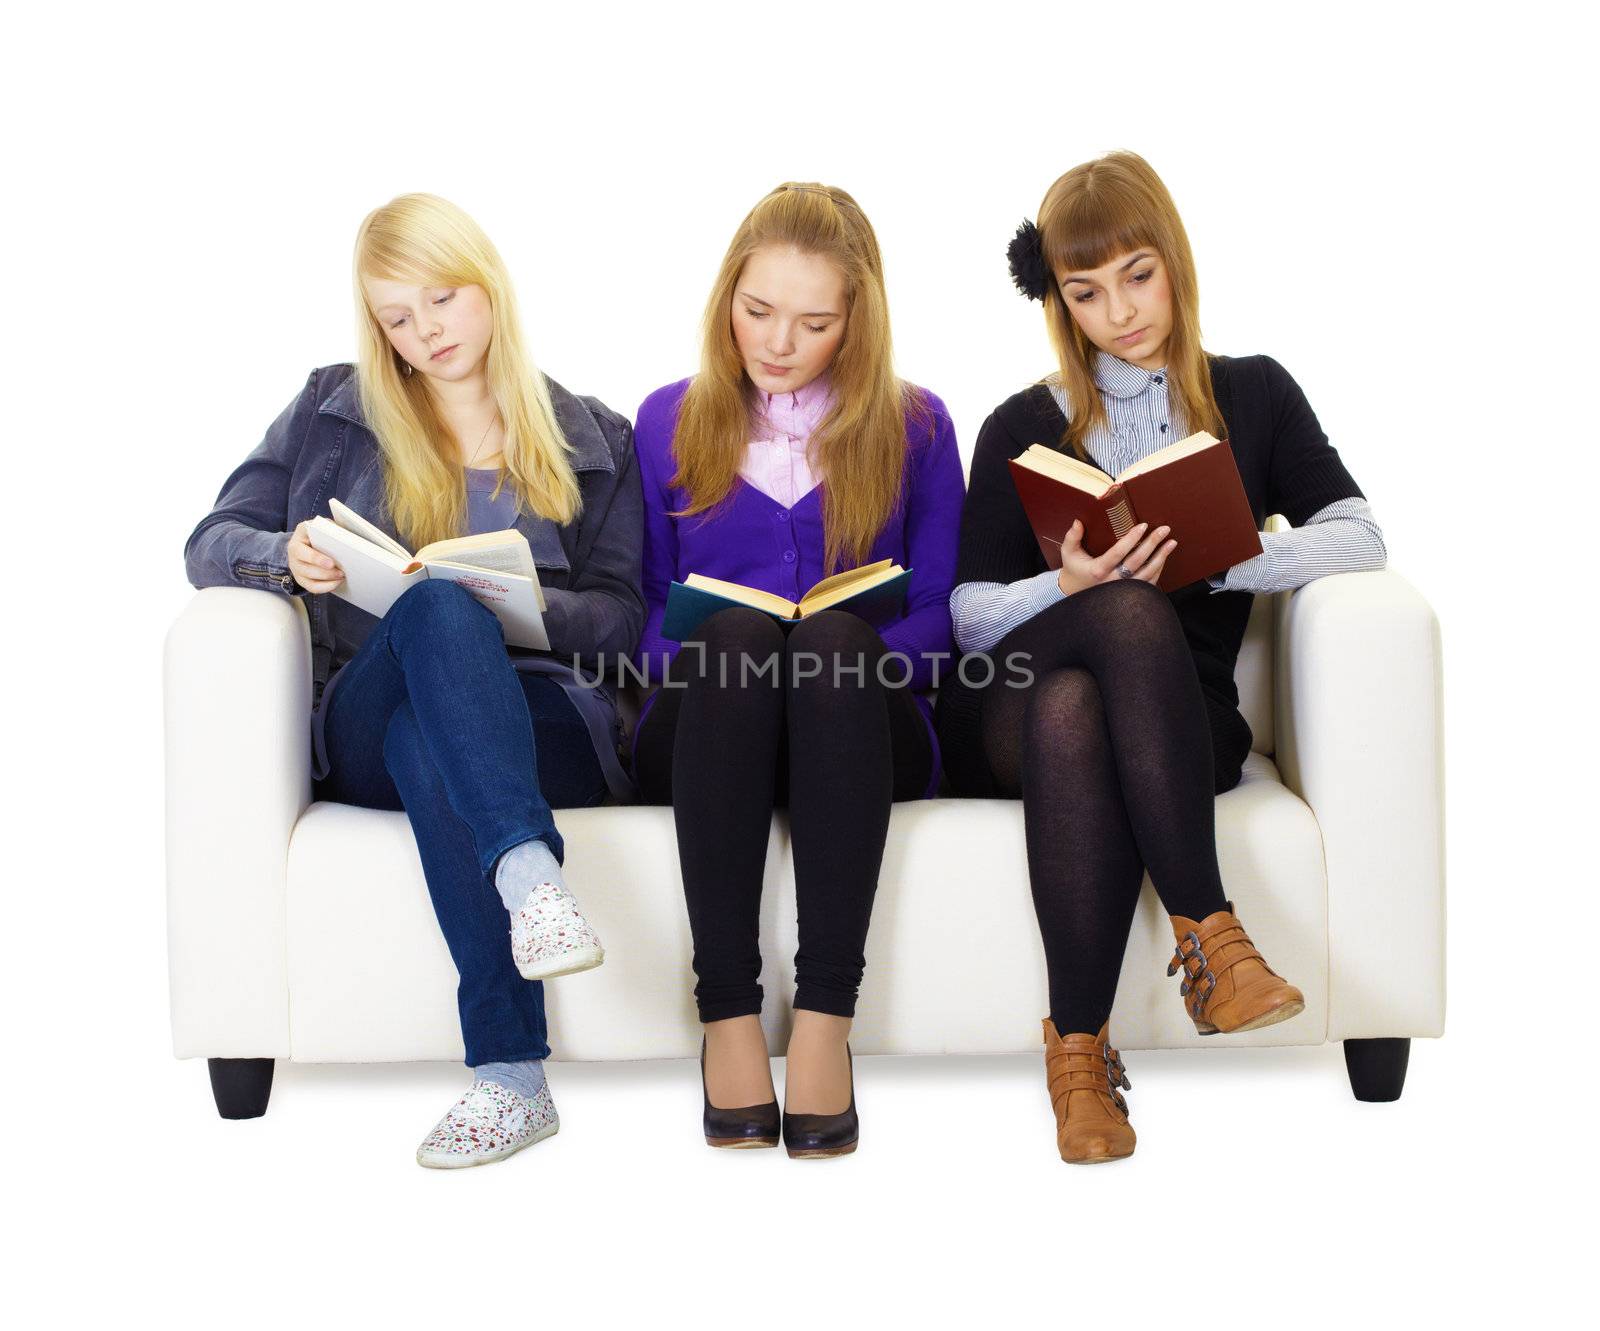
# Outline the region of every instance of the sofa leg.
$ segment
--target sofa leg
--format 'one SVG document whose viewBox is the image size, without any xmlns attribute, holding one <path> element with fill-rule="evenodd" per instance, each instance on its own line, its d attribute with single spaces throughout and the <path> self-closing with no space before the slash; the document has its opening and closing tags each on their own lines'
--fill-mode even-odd
<svg viewBox="0 0 1600 1331">
<path fill-rule="evenodd" d="M 208 1059 L 209 1074 L 216 1105 L 221 1118 L 233 1120 L 248 1119 L 262 1116 L 266 1112 L 274 1073 L 274 1060 L 270 1058 L 213 1058 Z"/>
<path fill-rule="evenodd" d="M 1404 1085 L 1408 1066 L 1410 1038 L 1344 1039 L 1343 1048 L 1351 1087 L 1356 1099 L 1365 1102 L 1391 1102 L 1400 1098 Z"/>
</svg>

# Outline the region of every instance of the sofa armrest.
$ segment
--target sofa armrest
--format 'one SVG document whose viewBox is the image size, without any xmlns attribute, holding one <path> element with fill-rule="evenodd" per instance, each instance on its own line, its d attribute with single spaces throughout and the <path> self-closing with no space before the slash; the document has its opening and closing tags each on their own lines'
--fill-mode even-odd
<svg viewBox="0 0 1600 1331">
<path fill-rule="evenodd" d="M 1445 998 L 1445 928 L 1441 655 L 1438 619 L 1417 590 L 1393 571 L 1376 571 L 1326 576 L 1280 598 L 1275 699 L 1278 765 L 1285 783 L 1313 809 L 1322 833 L 1328 885 L 1329 1039 L 1439 1035 L 1443 1029 Z"/>
<path fill-rule="evenodd" d="M 299 601 L 243 587 L 200 590 L 173 624 L 166 638 L 164 674 L 169 969 L 174 1048 L 178 1057 L 281 1057 L 289 1054 L 285 905 L 287 853 L 291 832 L 310 799 L 308 716 L 310 705 L 310 645 L 306 610 Z"/>
</svg>

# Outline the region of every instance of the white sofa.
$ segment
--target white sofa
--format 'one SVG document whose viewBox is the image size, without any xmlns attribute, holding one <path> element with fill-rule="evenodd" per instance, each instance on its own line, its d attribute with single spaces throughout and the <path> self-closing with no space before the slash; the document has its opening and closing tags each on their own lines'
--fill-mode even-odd
<svg viewBox="0 0 1600 1331">
<path fill-rule="evenodd" d="M 266 592 L 218 588 L 198 592 L 169 631 L 165 660 L 168 889 L 172 1025 L 176 1056 L 209 1058 L 218 1108 L 228 1118 L 264 1113 L 274 1061 L 462 1060 L 453 966 L 436 923 L 405 815 L 312 801 L 308 775 L 309 637 L 303 605 Z M 1148 880 L 1127 952 L 1111 1029 L 1122 1048 L 1344 1043 L 1353 1089 L 1363 1099 L 1394 1099 L 1402 1089 L 1409 1037 L 1441 1035 L 1444 1015 L 1444 882 L 1440 647 L 1436 620 L 1425 600 L 1394 571 L 1329 576 L 1293 593 L 1258 597 L 1237 669 L 1243 711 L 1256 737 L 1240 786 L 1216 800 L 1218 846 L 1226 889 L 1263 953 L 1306 994 L 1302 1015 L 1252 1034 L 1198 1038 L 1165 971 L 1173 940 Z M 1046 999 L 1043 959 L 1030 903 L 1019 802 L 941 799 L 894 807 L 852 1045 L 859 1054 L 1023 1051 L 1037 1048 Z M 671 809 L 615 806 L 558 812 L 571 884 L 608 948 L 605 966 L 546 987 L 553 1057 L 580 1060 L 691 1057 L 700 1045 Z M 785 1038 L 796 942 L 792 859 L 782 814 L 772 828 L 762 915 L 766 1026 L 775 1051 Z M 969 899 L 975 871 L 989 900 L 975 913 Z"/>
</svg>

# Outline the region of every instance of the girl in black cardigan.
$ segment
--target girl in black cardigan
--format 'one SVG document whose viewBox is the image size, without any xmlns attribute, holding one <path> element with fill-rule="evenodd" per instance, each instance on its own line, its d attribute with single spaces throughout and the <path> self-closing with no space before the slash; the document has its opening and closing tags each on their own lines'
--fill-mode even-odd
<svg viewBox="0 0 1600 1331">
<path fill-rule="evenodd" d="M 957 674 L 939 694 L 939 733 L 952 783 L 961 794 L 1023 798 L 1031 883 L 1047 960 L 1052 1014 L 1043 1025 L 1061 1158 L 1088 1163 L 1128 1156 L 1136 1141 L 1121 1092 L 1128 1084 L 1106 1031 L 1125 945 L 1146 868 L 1172 920 L 1184 1007 L 1202 1034 L 1256 1029 L 1300 1014 L 1303 995 L 1264 963 L 1224 896 L 1215 847 L 1214 796 L 1237 785 L 1253 737 L 1238 709 L 1233 670 L 1255 591 L 1285 590 L 1323 573 L 1383 566 L 1383 544 L 1369 508 L 1291 377 L 1269 357 L 1219 358 L 1200 349 L 1193 260 L 1182 224 L 1163 184 L 1142 157 L 1118 152 L 1068 171 L 1047 192 L 1036 226 L 1024 223 L 1011 247 L 1013 274 L 1024 293 L 1043 302 L 1060 373 L 1006 400 L 986 421 L 977 440 L 964 511 L 953 615 L 959 647 L 995 658 L 991 683 L 977 666 Z M 1155 584 L 1176 542 L 1165 528 L 1137 527 L 1097 559 L 1083 550 L 1078 523 L 1063 540 L 1059 573 L 1048 569 L 1006 466 L 1031 443 L 1048 442 L 1111 473 L 1199 429 L 1229 440 L 1257 521 L 1282 511 L 1298 530 L 1264 536 L 1261 556 L 1166 595 Z"/>
</svg>

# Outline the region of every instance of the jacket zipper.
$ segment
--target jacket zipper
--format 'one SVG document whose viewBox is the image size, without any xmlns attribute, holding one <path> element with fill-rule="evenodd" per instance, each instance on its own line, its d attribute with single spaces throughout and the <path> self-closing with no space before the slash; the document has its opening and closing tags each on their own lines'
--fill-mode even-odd
<svg viewBox="0 0 1600 1331">
<path fill-rule="evenodd" d="M 259 578 L 274 584 L 285 593 L 292 593 L 294 586 L 292 575 L 287 574 L 279 575 L 269 568 L 263 566 L 240 564 L 235 566 L 235 573 L 242 578 L 252 577 Z"/>
</svg>

